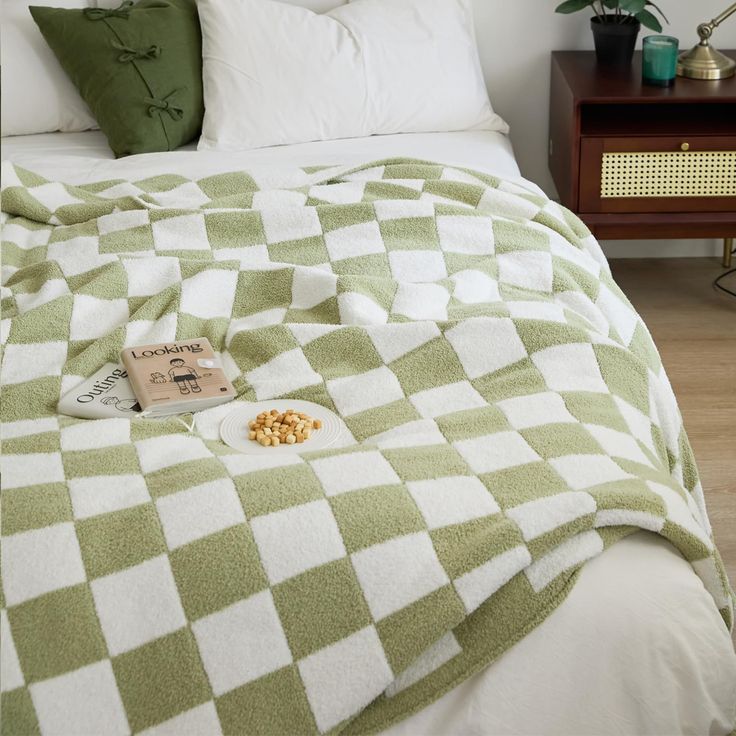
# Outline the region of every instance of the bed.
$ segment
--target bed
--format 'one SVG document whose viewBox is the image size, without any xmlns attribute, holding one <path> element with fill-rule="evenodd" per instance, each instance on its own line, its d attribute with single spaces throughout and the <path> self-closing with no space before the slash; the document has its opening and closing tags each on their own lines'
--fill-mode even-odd
<svg viewBox="0 0 736 736">
<path fill-rule="evenodd" d="M 654 510 L 626 509 L 596 496 L 600 508 L 587 515 L 582 526 L 567 528 L 562 537 L 569 542 L 608 528 L 591 548 L 579 547 L 568 560 L 554 559 L 555 544 L 547 560 L 550 571 L 537 565 L 539 574 L 554 580 L 555 594 L 546 603 L 545 615 L 535 615 L 524 628 L 514 629 L 505 644 L 459 671 L 439 678 L 431 697 L 422 694 L 423 680 L 451 670 L 459 655 L 457 639 L 447 633 L 431 632 L 429 653 L 389 669 L 390 686 L 368 669 L 364 678 L 343 688 L 342 680 L 351 680 L 349 667 L 327 675 L 339 704 L 330 703 L 330 694 L 315 695 L 318 731 L 369 733 L 378 729 L 387 734 L 457 734 L 520 735 L 707 734 L 717 736 L 731 733 L 736 724 L 736 659 L 725 619 L 730 622 L 732 603 L 715 558 L 692 548 L 707 543 L 709 531 L 700 488 L 681 435 L 679 416 L 655 357 L 649 355 L 650 380 L 660 379 L 661 396 L 652 396 L 654 433 L 643 415 L 621 399 L 626 422 L 616 437 L 605 429 L 592 430 L 602 446 L 624 442 L 623 435 L 636 438 L 612 453 L 622 460 L 608 480 L 614 484 L 621 479 L 620 468 L 662 484 L 663 474 L 653 475 L 660 445 L 669 451 L 670 490 L 660 490 L 670 541 L 666 540 L 662 523 L 653 522 Z M 16 546 L 13 540 L 44 523 L 44 514 L 19 498 L 19 491 L 28 487 L 23 474 L 36 472 L 17 460 L 20 455 L 51 451 L 55 427 L 68 435 L 69 450 L 96 452 L 93 435 L 45 413 L 42 425 L 31 431 L 29 414 L 19 407 L 13 389 L 23 385 L 14 358 L 13 330 L 24 328 L 23 316 L 38 310 L 37 320 L 49 315 L 48 304 L 55 298 L 66 298 L 43 278 L 44 257 L 24 266 L 23 257 L 43 242 L 41 224 L 21 233 L 14 218 L 8 240 L 15 244 L 3 265 L 4 295 L 15 310 L 3 322 L 3 341 L 11 340 L 5 354 L 4 380 L 10 387 L 10 418 L 4 429 L 4 472 L 9 480 L 3 534 L 3 577 L 8 614 L 3 609 L 3 718 L 15 733 L 35 721 L 42 733 L 123 732 L 212 734 L 235 731 L 237 700 L 226 700 L 238 678 L 237 666 L 227 667 L 202 654 L 215 694 L 187 701 L 189 690 L 169 672 L 160 671 L 161 685 L 147 680 L 148 689 L 172 688 L 173 698 L 160 691 L 146 696 L 137 684 L 123 684 L 123 704 L 114 694 L 114 677 L 125 680 L 108 662 L 134 669 L 125 632 L 103 622 L 108 651 L 82 659 L 84 667 L 55 667 L 54 638 L 31 647 L 27 626 L 43 622 L 49 611 L 37 610 L 25 619 L 16 611 L 33 603 L 34 595 L 47 590 L 46 576 L 29 554 L 49 555 L 54 546 Z M 40 179 L 80 186 L 101 182 L 146 182 L 161 174 L 176 175 L 177 180 L 136 194 L 121 185 L 120 196 L 142 196 L 150 209 L 175 208 L 180 215 L 204 205 L 186 197 L 179 203 L 155 197 L 190 180 L 216 177 L 224 172 L 248 170 L 262 190 L 288 191 L 294 175 L 276 173 L 296 168 L 318 177 L 314 167 L 327 167 L 332 184 L 317 183 L 347 192 L 354 182 L 372 181 L 371 171 L 396 167 L 394 185 L 411 187 L 425 161 L 440 161 L 445 183 L 502 190 L 512 209 L 491 215 L 511 224 L 521 222 L 533 233 L 548 228 L 557 256 L 574 260 L 570 273 L 581 279 L 611 279 L 600 246 L 532 184 L 521 179 L 508 138 L 500 133 L 483 132 L 396 135 L 268 148 L 244 153 L 196 152 L 186 149 L 170 153 L 146 154 L 114 160 L 99 131 L 4 138 L 2 156 L 14 166 L 5 170 L 5 187 L 49 186 Z M 570 320 L 569 309 L 589 336 L 589 345 L 615 349 L 633 341 L 636 329 L 642 346 L 647 337 L 623 299 L 595 314 L 594 299 L 577 296 L 558 301 L 552 318 L 541 314 L 538 297 L 526 297 L 514 313 L 519 320 L 537 321 L 539 333 Z M 157 329 L 155 315 L 126 337 L 119 315 L 97 333 L 78 335 L 79 345 L 69 354 L 71 369 L 54 364 L 54 391 L 72 386 L 88 363 L 100 363 L 113 344 L 150 337 L 171 339 L 171 333 Z M 595 404 L 568 402 L 567 409 L 546 392 L 549 408 L 504 404 L 503 387 L 489 392 L 508 410 L 506 417 L 519 416 L 517 427 L 535 428 L 529 413 L 550 411 L 562 423 L 595 424 Z M 223 460 L 234 476 L 247 471 L 242 459 L 216 449 L 218 421 L 225 415 L 218 409 L 202 413 L 194 432 L 210 450 L 194 457 Z M 412 416 L 396 420 L 420 448 L 446 441 L 434 434 L 437 425 L 449 436 L 441 420 L 449 409 L 432 407 L 430 399 L 419 423 Z M 353 434 L 340 452 L 349 452 L 356 439 L 387 452 L 410 452 L 395 429 L 359 429 L 356 423 L 347 422 Z M 108 446 L 121 442 L 154 443 L 155 434 L 116 427 L 110 430 L 124 438 L 101 443 Z M 75 274 L 90 266 L 74 268 L 71 260 L 62 259 L 64 276 L 80 294 L 91 293 L 89 282 Z M 200 629 L 187 607 L 188 622 L 173 622 L 164 631 L 196 629 L 199 642 L 217 640 L 217 631 Z M 449 217 L 457 216 L 451 187 L 438 190 L 432 203 Z M 73 229 L 84 248 L 88 235 L 80 218 L 56 210 L 57 221 Z M 277 320 L 243 320 L 237 329 L 253 337 L 259 329 L 266 333 Z M 10 218 L 30 217 L 27 201 L 11 196 Z M 370 330 L 374 313 L 359 310 L 351 329 Z M 531 201 L 548 215 L 534 225 L 522 203 Z M 579 493 L 588 486 L 575 478 L 579 468 L 560 469 Z M 150 474 L 162 473 L 176 461 L 159 461 L 149 456 Z M 72 526 L 63 509 L 46 515 L 60 527 Z M 80 190 L 65 190 L 71 197 L 60 196 L 60 205 L 79 203 Z M 515 289 L 533 288 L 524 274 L 514 271 Z M 61 566 L 71 585 L 85 582 L 84 569 L 78 575 Z M 421 323 L 425 315 L 405 310 L 403 324 Z M 552 394 L 569 396 L 575 388 L 563 379 Z M 474 247 L 458 233 L 459 251 L 470 257 Z M 137 697 L 151 709 L 156 702 L 162 707 L 154 713 L 128 704 Z M 31 284 L 23 286 L 23 267 L 37 269 Z M 591 451 L 581 444 L 576 464 L 584 466 Z M 355 692 L 361 687 L 377 691 L 367 703 Z M 369 704 L 376 699 L 400 705 L 379 710 Z M 46 647 L 51 665 L 38 661 L 38 646 Z M 289 729 L 282 723 L 270 732 L 301 732 L 293 723 Z M 176 667 L 175 655 L 162 655 L 163 666 Z M 126 214 L 99 210 L 100 221 Z M 209 312 L 204 308 L 197 325 L 206 330 Z M 156 623 L 146 620 L 150 640 L 158 630 Z M 239 206 L 233 199 L 219 205 L 223 211 Z M 109 550 L 97 549 L 102 569 Z M 620 397 L 626 395 L 626 381 L 616 385 Z M 325 334 L 316 328 L 302 343 Z M 390 341 L 375 340 L 391 355 Z M 238 337 L 226 326 L 228 345 Z M 649 447 L 642 437 L 642 423 L 649 432 Z M 29 593 L 19 574 L 31 577 Z M 58 504 L 53 488 L 44 498 Z M 493 470 L 480 462 L 476 474 Z M 344 410 L 345 417 L 355 417 L 355 407 Z M 23 342 L 41 339 L 31 331 Z M 144 609 L 129 612 L 146 619 Z M 75 639 L 72 646 L 84 649 L 83 641 Z M 464 307 L 480 301 L 471 295 Z M 600 398 L 602 389 L 586 387 Z M 92 695 L 82 695 L 78 688 L 88 688 Z M 101 267 L 113 260 L 107 252 Z M 500 344 L 506 346 L 512 338 L 505 335 Z M 343 406 L 350 407 L 355 388 Z M 242 650 L 256 659 L 265 655 Z M 274 194 L 276 206 L 286 201 Z M 161 598 L 151 597 L 153 610 Z M 411 692 L 421 693 L 413 699 L 404 697 Z M 185 443 L 176 452 L 189 453 Z M 676 495 L 677 484 L 688 489 Z M 275 666 L 264 670 L 270 678 Z M 374 390 L 389 390 L 381 383 Z M 503 607 L 489 615 L 502 615 Z M 461 394 L 452 400 L 463 404 Z M 305 397 L 321 397 L 307 391 Z M 284 702 L 290 705 L 288 690 Z"/>
</svg>

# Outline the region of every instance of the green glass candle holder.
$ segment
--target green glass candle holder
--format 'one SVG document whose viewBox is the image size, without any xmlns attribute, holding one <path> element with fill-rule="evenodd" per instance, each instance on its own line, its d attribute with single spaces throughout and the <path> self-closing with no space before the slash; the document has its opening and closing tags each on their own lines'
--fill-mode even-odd
<svg viewBox="0 0 736 736">
<path fill-rule="evenodd" d="M 678 39 L 670 36 L 652 35 L 643 38 L 643 61 L 642 66 L 643 82 L 648 85 L 667 87 L 673 85 L 676 77 L 679 44 Z"/>
</svg>

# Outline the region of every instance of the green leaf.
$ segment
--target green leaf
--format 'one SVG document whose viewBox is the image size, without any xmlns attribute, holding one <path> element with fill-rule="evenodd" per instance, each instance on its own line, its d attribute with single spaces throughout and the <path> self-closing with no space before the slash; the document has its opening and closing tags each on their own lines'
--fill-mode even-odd
<svg viewBox="0 0 736 736">
<path fill-rule="evenodd" d="M 646 0 L 646 5 L 654 7 L 660 14 L 669 25 L 669 21 L 667 17 L 664 13 L 659 6 L 649 0 Z"/>
<path fill-rule="evenodd" d="M 562 3 L 556 8 L 555 12 L 565 14 L 574 13 L 592 5 L 594 0 L 567 0 Z"/>
<path fill-rule="evenodd" d="M 607 8 L 610 9 L 615 10 L 619 5 L 619 0 L 602 0 L 603 5 Z"/>
<path fill-rule="evenodd" d="M 620 5 L 622 9 L 634 15 L 644 10 L 646 5 L 646 0 L 621 0 Z"/>
<path fill-rule="evenodd" d="M 661 24 L 657 18 L 653 14 L 646 10 L 635 13 L 635 17 L 646 27 L 657 32 L 661 32 L 663 29 Z"/>
</svg>

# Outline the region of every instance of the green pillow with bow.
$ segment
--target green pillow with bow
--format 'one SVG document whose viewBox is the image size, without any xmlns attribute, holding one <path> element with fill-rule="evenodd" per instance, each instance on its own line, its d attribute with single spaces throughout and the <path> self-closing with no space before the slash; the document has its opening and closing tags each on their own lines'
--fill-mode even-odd
<svg viewBox="0 0 736 736">
<path fill-rule="evenodd" d="M 127 0 L 120 7 L 113 9 L 94 8 L 66 9 L 32 6 L 29 10 L 44 37 L 88 105 L 117 157 L 140 153 L 172 150 L 191 141 L 199 134 L 204 110 L 201 71 L 201 35 L 195 0 L 140 0 L 136 5 Z"/>
</svg>

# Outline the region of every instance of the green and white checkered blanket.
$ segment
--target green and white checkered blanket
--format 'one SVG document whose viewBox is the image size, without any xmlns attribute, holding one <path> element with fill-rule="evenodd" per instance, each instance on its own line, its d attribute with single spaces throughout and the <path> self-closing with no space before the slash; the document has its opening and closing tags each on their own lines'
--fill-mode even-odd
<svg viewBox="0 0 736 736">
<path fill-rule="evenodd" d="M 635 529 L 648 529 L 669 539 L 690 562 L 731 626 L 732 596 L 712 538 L 696 470 L 671 389 L 646 329 L 611 278 L 597 244 L 575 216 L 529 189 L 483 174 L 425 162 L 392 160 L 359 167 L 225 174 L 192 181 L 174 175 L 77 187 L 52 182 L 9 164 L 4 173 L 3 313 L 2 676 L 3 733 L 138 733 L 165 723 L 167 733 L 286 734 L 375 732 L 419 709 L 485 665 L 532 629 L 565 597 L 582 563 Z M 356 443 L 302 456 L 236 454 L 217 440 L 216 423 L 232 406 L 205 411 L 191 434 L 177 420 L 77 420 L 54 413 L 58 397 L 130 345 L 208 336 L 244 401 L 287 397 L 316 401 L 340 414 Z"/>
</svg>

